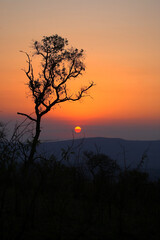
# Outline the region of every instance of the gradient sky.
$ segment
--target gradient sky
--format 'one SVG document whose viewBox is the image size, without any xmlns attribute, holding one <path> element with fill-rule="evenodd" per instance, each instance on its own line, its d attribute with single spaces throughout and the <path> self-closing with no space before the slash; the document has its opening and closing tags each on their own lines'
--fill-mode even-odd
<svg viewBox="0 0 160 240">
<path fill-rule="evenodd" d="M 74 47 L 84 49 L 86 57 L 85 61 L 86 65 L 86 73 L 70 88 L 73 90 L 84 85 L 91 81 L 95 82 L 96 86 L 90 90 L 90 97 L 85 98 L 79 102 L 69 103 L 62 104 L 48 114 L 43 121 L 42 139 L 67 139 L 72 137 L 72 133 L 74 126 L 78 125 L 82 126 L 82 131 L 80 136 L 92 137 L 96 136 L 111 137 L 118 137 L 128 139 L 160 139 L 160 13 L 160 0 L 154 0 L 66 0 L 0 0 L 0 27 L 1 31 L 0 44 L 0 119 L 4 121 L 13 123 L 17 119 L 22 120 L 23 118 L 16 115 L 16 111 L 28 113 L 33 112 L 34 106 L 29 94 L 26 84 L 27 80 L 24 72 L 20 70 L 26 66 L 25 57 L 19 50 L 23 50 L 31 53 L 32 40 L 40 40 L 44 35 L 49 36 L 53 34 L 57 34 L 68 39 L 70 44 Z"/>
</svg>

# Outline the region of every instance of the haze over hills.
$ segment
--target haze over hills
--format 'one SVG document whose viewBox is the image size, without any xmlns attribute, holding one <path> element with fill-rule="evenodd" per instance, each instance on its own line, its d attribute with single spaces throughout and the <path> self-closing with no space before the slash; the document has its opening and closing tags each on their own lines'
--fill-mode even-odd
<svg viewBox="0 0 160 240">
<path fill-rule="evenodd" d="M 142 169 L 148 172 L 155 178 L 160 177 L 160 140 L 154 141 L 138 141 L 126 140 L 115 138 L 86 138 L 82 139 L 78 139 L 62 141 L 54 142 L 44 142 L 39 146 L 38 151 L 44 154 L 49 155 L 54 154 L 58 159 L 62 159 L 62 149 L 68 150 L 70 154 L 70 158 L 73 164 L 77 165 L 80 164 L 84 164 L 83 159 L 79 156 L 82 156 L 84 151 L 92 151 L 95 153 L 102 153 L 107 155 L 117 162 L 123 169 L 126 165 L 127 168 L 136 168 L 143 158 L 144 162 Z"/>
</svg>

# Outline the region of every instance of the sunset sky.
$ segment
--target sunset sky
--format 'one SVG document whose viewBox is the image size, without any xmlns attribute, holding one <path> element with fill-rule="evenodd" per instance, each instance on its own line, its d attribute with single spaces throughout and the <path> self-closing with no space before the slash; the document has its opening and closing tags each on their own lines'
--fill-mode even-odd
<svg viewBox="0 0 160 240">
<path fill-rule="evenodd" d="M 86 70 L 83 76 L 77 80 L 77 84 L 71 85 L 71 91 L 88 84 L 89 82 L 94 81 L 96 85 L 89 91 L 90 97 L 83 98 L 81 101 L 72 103 L 63 103 L 51 111 L 43 120 L 41 136 L 43 140 L 58 140 L 71 138 L 75 126 L 79 125 L 82 129 L 79 137 L 115 137 L 127 139 L 145 139 L 149 140 L 154 139 L 160 139 L 160 0 L 62 0 L 0 0 L 0 27 L 1 31 L 0 44 L 0 121 L 13 125 L 16 120 L 20 122 L 24 118 L 16 115 L 17 111 L 31 114 L 34 110 L 34 105 L 30 96 L 26 85 L 27 79 L 22 69 L 26 67 L 26 56 L 18 51 L 22 50 L 31 53 L 32 40 L 41 40 L 42 37 L 57 34 L 68 39 L 71 46 L 85 50 L 85 58 Z"/>
</svg>

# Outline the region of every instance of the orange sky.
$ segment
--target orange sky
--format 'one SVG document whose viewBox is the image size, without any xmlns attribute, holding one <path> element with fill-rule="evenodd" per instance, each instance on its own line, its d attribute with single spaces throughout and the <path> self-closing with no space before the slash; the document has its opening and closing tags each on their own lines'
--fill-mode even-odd
<svg viewBox="0 0 160 240">
<path fill-rule="evenodd" d="M 31 48 L 32 40 L 40 40 L 43 35 L 59 34 L 63 37 L 67 37 L 71 45 L 78 48 L 84 48 L 86 55 L 86 71 L 82 78 L 77 80 L 77 84 L 71 85 L 71 90 L 77 89 L 91 81 L 95 81 L 96 85 L 89 93 L 91 97 L 84 98 L 80 102 L 72 103 L 67 103 L 57 106 L 55 110 L 48 114 L 47 118 L 51 120 L 60 119 L 67 122 L 68 125 L 76 124 L 89 125 L 104 125 L 114 122 L 154 124 L 160 122 L 160 17 L 159 13 L 160 9 L 160 1 L 156 0 L 120 0 L 98 0 L 75 1 L 55 0 L 31 0 L 27 1 L 21 0 L 2 0 L 0 3 L 0 20 L 1 24 L 0 53 L 0 110 L 1 118 L 6 115 L 10 119 L 15 116 L 17 111 L 22 112 L 29 113 L 33 112 L 33 104 L 31 99 L 28 95 L 28 90 L 25 84 L 27 81 L 24 72 L 20 70 L 26 66 L 25 57 L 19 50 L 30 52 Z M 160 126 L 156 129 L 160 132 Z"/>
</svg>

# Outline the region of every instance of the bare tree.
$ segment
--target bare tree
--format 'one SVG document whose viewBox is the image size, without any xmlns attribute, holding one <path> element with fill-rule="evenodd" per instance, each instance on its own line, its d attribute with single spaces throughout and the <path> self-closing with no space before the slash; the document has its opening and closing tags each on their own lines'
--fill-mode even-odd
<svg viewBox="0 0 160 240">
<path fill-rule="evenodd" d="M 70 94 L 67 86 L 68 80 L 74 79 L 81 75 L 85 70 L 85 66 L 83 61 L 84 55 L 84 51 L 73 48 L 67 48 L 68 44 L 68 40 L 61 37 L 57 35 L 53 35 L 48 37 L 44 36 L 41 41 L 42 42 L 36 41 L 33 44 L 34 53 L 33 57 L 37 55 L 41 58 L 41 67 L 39 71 L 38 77 L 35 76 L 33 68 L 32 59 L 28 53 L 24 52 L 26 54 L 27 58 L 28 69 L 24 71 L 28 79 L 28 86 L 31 92 L 34 101 L 35 111 L 35 117 L 25 113 L 17 113 L 24 116 L 36 123 L 35 133 L 29 157 L 29 162 L 34 162 L 33 158 L 35 153 L 38 140 L 40 135 L 41 129 L 41 121 L 42 117 L 46 114 L 57 104 L 68 101 L 77 101 L 81 99 L 94 84 L 93 81 L 86 87 L 80 89 L 77 94 Z"/>
</svg>

